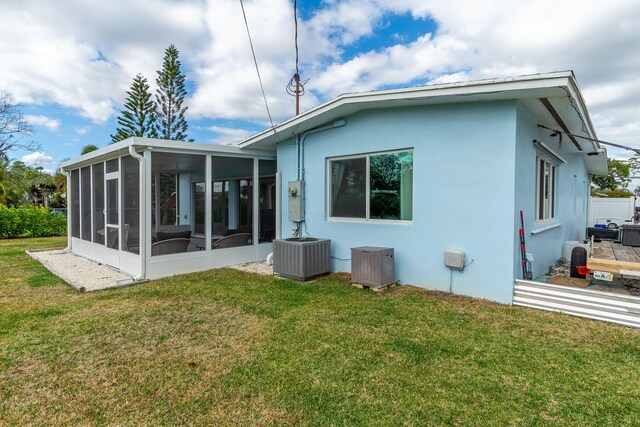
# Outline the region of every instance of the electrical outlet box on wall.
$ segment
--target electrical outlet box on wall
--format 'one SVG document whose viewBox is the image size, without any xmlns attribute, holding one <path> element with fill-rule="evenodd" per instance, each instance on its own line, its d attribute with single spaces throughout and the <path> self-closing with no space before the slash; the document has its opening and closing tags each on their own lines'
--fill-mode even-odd
<svg viewBox="0 0 640 427">
<path fill-rule="evenodd" d="M 464 257 L 465 255 L 463 251 L 452 249 L 446 249 L 444 257 L 444 263 L 447 268 L 454 270 L 460 271 L 464 269 Z"/>
<path fill-rule="evenodd" d="M 289 221 L 295 222 L 299 222 L 304 220 L 304 181 L 288 181 L 288 217 Z"/>
</svg>

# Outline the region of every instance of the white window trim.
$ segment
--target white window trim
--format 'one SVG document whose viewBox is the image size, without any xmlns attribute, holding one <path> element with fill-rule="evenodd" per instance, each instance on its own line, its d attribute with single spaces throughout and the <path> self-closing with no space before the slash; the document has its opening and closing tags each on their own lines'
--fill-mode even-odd
<svg viewBox="0 0 640 427">
<path fill-rule="evenodd" d="M 550 158 L 550 163 L 562 164 L 566 164 L 567 162 L 566 160 L 557 154 L 548 146 L 542 142 L 538 140 L 533 140 L 534 144 L 536 147 L 539 156 Z"/>
<path fill-rule="evenodd" d="M 556 222 L 549 224 L 545 225 L 541 220 L 540 223 L 536 225 L 538 226 L 532 230 L 531 230 L 530 234 L 534 235 L 550 230 L 557 228 L 562 226 L 562 223 L 558 222 Z"/>
<path fill-rule="evenodd" d="M 374 218 L 370 219 L 370 157 L 373 155 L 381 155 L 394 154 L 408 152 L 414 152 L 414 147 L 409 148 L 384 151 L 379 151 L 343 156 L 330 157 L 326 159 L 326 183 L 325 187 L 326 199 L 326 221 L 333 222 L 361 223 L 372 224 L 412 225 L 414 216 L 415 186 L 412 189 L 412 205 L 411 220 L 391 220 Z M 365 181 L 365 208 L 366 218 L 341 217 L 335 217 L 331 216 L 331 162 L 334 161 L 354 159 L 364 158 L 366 162 Z"/>
<path fill-rule="evenodd" d="M 534 186 L 535 196 L 535 218 L 536 230 L 544 231 L 548 229 L 556 228 L 552 225 L 559 224 L 558 213 L 558 198 L 557 193 L 559 172 L 559 167 L 561 163 L 554 161 L 554 159 L 549 156 L 545 152 L 537 151 L 535 159 L 535 182 Z M 551 217 L 547 218 L 538 218 L 540 207 L 540 203 L 543 202 L 540 197 L 540 190 L 539 186 L 540 182 L 540 173 L 544 173 L 539 170 L 539 167 L 540 159 L 551 166 L 552 170 L 552 198 L 551 202 L 553 207 L 553 212 Z"/>
</svg>

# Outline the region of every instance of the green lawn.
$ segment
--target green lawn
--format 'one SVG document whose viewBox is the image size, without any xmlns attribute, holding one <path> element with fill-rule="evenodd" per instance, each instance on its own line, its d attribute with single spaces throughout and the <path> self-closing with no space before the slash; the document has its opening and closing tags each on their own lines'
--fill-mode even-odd
<svg viewBox="0 0 640 427">
<path fill-rule="evenodd" d="M 609 324 L 426 291 L 406 286 L 382 294 L 351 288 L 340 274 L 303 284 L 224 269 L 160 280 L 133 287 L 85 294 L 77 293 L 24 254 L 24 250 L 65 245 L 64 238 L 0 240 L 0 424 L 21 425 L 115 424 L 272 425 L 638 425 L 640 409 L 640 331 Z"/>
</svg>

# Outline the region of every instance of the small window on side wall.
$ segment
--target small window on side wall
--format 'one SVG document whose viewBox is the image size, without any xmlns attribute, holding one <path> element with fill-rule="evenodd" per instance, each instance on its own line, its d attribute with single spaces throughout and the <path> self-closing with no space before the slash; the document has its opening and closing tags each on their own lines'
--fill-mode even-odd
<svg viewBox="0 0 640 427">
<path fill-rule="evenodd" d="M 346 158 L 329 159 L 329 217 L 334 218 L 373 220 L 412 221 L 413 193 L 413 154 L 411 150 L 395 152 L 376 153 Z"/>
<path fill-rule="evenodd" d="M 556 192 L 557 170 L 557 166 L 541 157 L 537 157 L 536 162 L 536 220 L 541 221 L 550 220 L 556 218 Z"/>
</svg>

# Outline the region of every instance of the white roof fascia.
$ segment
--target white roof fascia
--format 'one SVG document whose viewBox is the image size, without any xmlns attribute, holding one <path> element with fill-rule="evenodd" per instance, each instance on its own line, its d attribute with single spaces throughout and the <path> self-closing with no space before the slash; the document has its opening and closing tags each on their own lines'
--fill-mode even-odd
<svg viewBox="0 0 640 427">
<path fill-rule="evenodd" d="M 592 123 L 586 107 L 586 104 L 576 81 L 575 76 L 572 75 L 569 81 L 570 85 L 568 85 L 567 89 L 569 92 L 569 98 L 576 100 L 577 104 L 576 108 L 579 110 L 578 112 L 584 121 L 587 128 L 588 132 L 590 138 L 597 139 L 597 135 L 594 128 L 593 123 Z M 593 148 L 597 151 L 601 146 L 595 141 L 591 141 Z"/>
<path fill-rule="evenodd" d="M 64 169 L 70 169 L 96 163 L 116 157 L 128 152 L 128 147 L 132 145 L 141 149 L 156 149 L 162 152 L 170 152 L 188 154 L 216 154 L 216 153 L 246 157 L 254 157 L 268 159 L 275 159 L 275 154 L 271 151 L 252 149 L 242 149 L 236 146 L 227 146 L 189 142 L 147 138 L 133 137 L 107 146 L 78 157 L 62 162 L 59 166 Z"/>
<path fill-rule="evenodd" d="M 527 90 L 540 90 L 549 88 L 568 87 L 573 75 L 571 71 L 558 72 L 525 76 L 454 83 L 437 84 L 418 87 L 407 88 L 349 94 L 344 94 L 298 115 L 275 126 L 261 132 L 242 141 L 238 145 L 244 148 L 260 142 L 275 142 L 276 136 L 286 132 L 285 139 L 307 129 L 298 129 L 302 123 L 340 108 L 352 105 L 366 104 L 368 108 L 372 108 L 371 104 L 397 100 L 417 101 L 421 100 L 434 102 L 434 98 L 441 98 L 447 96 L 463 96 L 489 94 Z M 367 108 L 363 106 L 359 110 Z"/>
<path fill-rule="evenodd" d="M 122 151 L 128 151 L 128 146 L 132 144 L 133 138 L 129 138 L 113 144 L 111 144 L 93 151 L 89 153 L 61 162 L 59 167 L 63 169 L 67 169 L 71 166 L 77 164 L 90 162 L 92 160 L 115 157 L 115 153 Z"/>
</svg>

